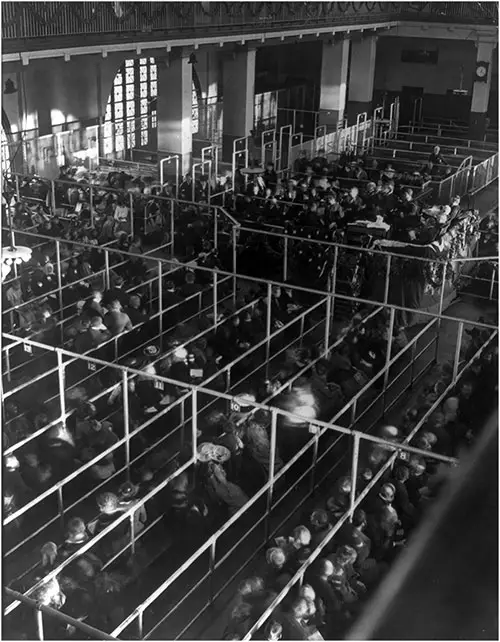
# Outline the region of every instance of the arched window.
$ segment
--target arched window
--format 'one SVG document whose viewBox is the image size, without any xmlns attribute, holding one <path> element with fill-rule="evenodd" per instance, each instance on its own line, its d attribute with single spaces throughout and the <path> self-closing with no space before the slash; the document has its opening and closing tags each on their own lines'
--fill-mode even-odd
<svg viewBox="0 0 500 642">
<path fill-rule="evenodd" d="M 105 117 L 104 138 L 104 153 L 108 154 L 138 147 L 148 146 L 151 130 L 156 128 L 157 69 L 154 57 L 126 60 L 114 80 L 112 92 L 108 100 Z"/>
<path fill-rule="evenodd" d="M 104 153 L 109 154 L 135 148 L 145 147 L 153 143 L 152 138 L 157 127 L 157 114 L 156 103 L 158 92 L 157 69 L 155 58 L 127 59 L 114 79 L 112 92 L 108 99 L 105 117 L 104 132 Z M 200 92 L 199 83 L 193 81 L 192 90 L 192 133 L 198 133 L 199 127 L 199 106 Z"/>
</svg>

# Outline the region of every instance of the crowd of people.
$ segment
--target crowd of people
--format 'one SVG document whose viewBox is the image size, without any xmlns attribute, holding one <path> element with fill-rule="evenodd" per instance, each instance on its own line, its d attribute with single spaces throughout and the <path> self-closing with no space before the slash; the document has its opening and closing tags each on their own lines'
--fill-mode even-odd
<svg viewBox="0 0 500 642">
<path fill-rule="evenodd" d="M 170 242 L 169 205 L 150 196 L 177 197 L 171 184 L 160 186 L 138 179 L 133 182 L 133 200 L 105 188 L 93 192 L 93 211 L 89 207 L 89 183 L 65 172 L 60 178 L 75 182 L 66 192 L 58 187 L 55 204 L 71 203 L 74 216 L 51 215 L 47 205 L 28 206 L 28 198 L 46 199 L 50 193 L 42 181 L 25 181 L 20 185 L 21 200 L 13 204 L 13 190 L 4 197 L 3 224 L 16 228 L 24 245 L 34 245 L 34 237 L 22 236 L 23 229 L 61 240 L 59 267 L 50 240 L 36 246 L 31 261 L 18 267 L 20 277 L 5 284 L 3 328 L 51 345 L 63 345 L 81 354 L 100 349 L 98 356 L 145 372 L 129 382 L 129 418 L 133 429 L 186 392 L 183 384 L 203 381 L 264 338 L 267 307 L 271 306 L 273 330 L 281 328 L 304 308 L 304 303 L 290 287 L 273 287 L 271 302 L 263 291 L 249 289 L 239 293 L 235 304 L 221 311 L 225 316 L 214 332 L 209 330 L 214 321 L 199 313 L 199 303 L 210 291 L 210 277 L 181 265 L 161 280 L 165 354 L 146 340 L 156 331 L 159 290 L 143 283 L 153 271 L 143 248 Z M 164 523 L 185 555 L 191 551 L 253 495 L 268 480 L 271 418 L 268 412 L 250 412 L 252 401 L 264 401 L 300 416 L 302 420 L 280 418 L 275 461 L 276 473 L 309 439 L 308 424 L 315 419 L 329 419 L 382 368 L 388 342 L 396 349 L 405 343 L 405 329 L 398 327 L 390 338 L 386 314 L 366 322 L 354 316 L 340 347 L 320 360 L 321 344 L 317 341 L 289 348 L 264 380 L 262 372 L 238 389 L 239 404 L 230 411 L 209 411 L 198 423 L 200 441 L 205 448 L 196 469 L 182 472 L 146 511 L 137 511 L 134 529 L 137 534 L 156 516 L 164 514 Z M 413 197 L 428 177 L 399 175 L 390 163 L 381 170 L 367 160 L 344 158 L 332 166 L 321 151 L 315 159 L 299 158 L 285 186 L 271 164 L 246 187 L 238 174 L 218 199 L 237 219 L 283 225 L 291 235 L 346 241 L 351 223 L 375 224 L 394 241 L 428 244 L 450 232 L 463 216 L 459 200 L 434 211 L 422 212 Z M 310 639 L 340 635 L 361 607 L 365 594 L 383 575 L 400 542 L 411 532 L 429 497 L 434 497 L 440 484 L 428 483 L 430 462 L 411 460 L 384 477 L 377 500 L 356 513 L 351 529 L 310 572 L 307 585 L 285 603 L 266 630 L 266 639 Z M 88 385 L 76 385 L 67 402 L 73 413 L 64 426 L 57 425 L 5 459 L 4 515 L 12 515 L 25 503 L 112 446 L 123 437 L 123 416 L 117 372 L 111 368 L 96 373 Z M 133 578 L 127 563 L 102 571 L 104 563 L 124 547 L 131 535 L 128 521 L 92 551 L 84 554 L 40 590 L 36 599 L 107 631 L 124 616 L 119 597 Z M 232 606 L 226 639 L 239 639 L 344 510 L 349 484 L 343 479 L 324 506 L 315 506 L 302 526 L 268 550 L 266 573 L 243 584 Z M 184 462 L 184 451 L 171 463 L 172 451 L 156 453 L 132 471 L 132 482 L 112 485 L 96 497 L 97 518 L 87 523 L 82 517 L 68 520 L 60 541 L 50 541 L 42 548 L 36 578 L 55 567 Z M 459 390 L 440 427 L 435 415 L 423 448 L 456 455 L 463 441 L 470 442 L 479 423 L 471 424 L 470 395 L 484 395 L 483 373 L 495 365 L 496 354 L 488 353 L 473 376 Z M 182 256 L 206 267 L 227 267 L 231 252 L 215 251 L 209 239 L 214 225 L 206 208 L 207 180 L 195 186 L 198 206 L 176 205 L 176 245 Z M 14 398 L 5 405 L 4 449 L 37 432 L 57 417 L 58 404 L 44 403 L 47 390 Z M 116 450 L 88 469 L 77 496 L 114 477 L 124 460 Z M 315 252 L 317 284 L 325 263 L 325 252 L 302 241 L 295 246 L 295 283 Z M 155 444 L 166 429 L 159 420 L 135 442 L 133 457 Z M 4 529 L 9 549 L 33 529 L 21 516 Z M 388 450 L 368 453 L 360 488 L 385 460 Z M 106 178 L 108 188 L 131 188 L 132 177 L 117 171 Z M 110 253 L 111 282 L 107 288 L 103 279 L 105 243 L 119 251 Z M 180 383 L 159 390 L 148 375 L 159 373 Z M 400 428 L 383 436 L 397 441 L 417 418 L 408 417 Z M 255 250 L 251 236 L 240 240 L 240 258 Z M 180 185 L 178 198 L 190 200 L 192 188 L 190 177 Z M 258 364 L 262 353 L 256 353 L 241 366 L 241 374 Z M 102 403 L 90 402 L 96 392 L 115 386 Z M 56 638 L 82 635 L 71 628 L 53 631 Z M 402 498 L 406 482 L 416 488 L 409 504 Z M 261 235 L 257 242 L 266 244 L 266 255 L 281 251 Z M 287 389 L 282 386 L 310 363 L 314 364 Z M 123 337 L 118 356 L 108 339 Z M 213 389 L 225 389 L 225 377 L 214 378 Z M 191 337 L 205 330 L 206 336 L 182 348 Z M 39 358 L 40 372 L 47 368 L 44 358 Z M 83 374 L 75 368 L 76 383 Z"/>
<path fill-rule="evenodd" d="M 302 583 L 295 583 L 284 599 L 252 638 L 266 640 L 291 640 L 342 639 L 396 559 L 411 540 L 412 534 L 447 481 L 449 466 L 429 457 L 417 455 L 407 455 L 396 460 L 354 512 L 352 521 L 345 522 L 323 548 L 319 557 L 307 568 Z M 235 596 L 226 609 L 227 619 L 224 640 L 242 640 L 257 621 L 349 509 L 352 479 L 347 475 L 339 478 L 299 516 L 301 523 L 283 536 L 276 537 L 254 575 L 242 581 Z M 413 447 L 458 458 L 477 440 L 484 422 L 496 403 L 498 345 L 488 348 L 425 423 L 412 442 Z M 395 445 L 408 435 L 436 400 L 440 390 L 451 382 L 451 367 L 446 365 L 433 378 L 413 407 L 405 412 L 397 426 L 382 426 L 378 435 Z M 356 495 L 363 491 L 373 477 L 393 454 L 395 448 L 373 444 L 362 453 L 356 485 Z M 485 341 L 481 332 L 475 332 L 466 353 L 470 358 Z"/>
</svg>

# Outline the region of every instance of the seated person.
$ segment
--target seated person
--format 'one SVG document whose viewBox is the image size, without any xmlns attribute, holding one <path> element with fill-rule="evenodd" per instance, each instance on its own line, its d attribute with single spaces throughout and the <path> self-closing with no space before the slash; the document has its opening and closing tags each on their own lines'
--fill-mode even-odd
<svg viewBox="0 0 500 642">
<path fill-rule="evenodd" d="M 105 318 L 105 324 L 112 336 L 116 336 L 124 332 L 127 332 L 133 329 L 133 325 L 129 316 L 123 312 L 121 304 L 119 300 L 115 298 L 108 306 L 109 312 Z"/>
<path fill-rule="evenodd" d="M 101 316 L 94 316 L 90 321 L 89 327 L 84 332 L 80 332 L 75 338 L 73 346 L 75 351 L 81 354 L 94 349 L 106 341 L 111 337 L 111 334 L 103 323 Z"/>
<path fill-rule="evenodd" d="M 128 315 L 134 327 L 139 324 L 148 320 L 149 316 L 144 305 L 142 304 L 140 296 L 135 294 L 130 296 L 129 302 L 128 306 L 124 309 L 124 313 Z"/>
<path fill-rule="evenodd" d="M 114 494 L 109 492 L 101 493 L 97 498 L 97 505 L 100 511 L 98 517 L 88 524 L 88 529 L 93 536 L 96 536 L 109 526 L 123 513 L 123 509 L 120 505 L 118 497 Z M 123 520 L 120 525 L 100 540 L 97 550 L 100 557 L 107 559 L 123 549 L 126 544 L 130 541 L 129 520 Z"/>
</svg>

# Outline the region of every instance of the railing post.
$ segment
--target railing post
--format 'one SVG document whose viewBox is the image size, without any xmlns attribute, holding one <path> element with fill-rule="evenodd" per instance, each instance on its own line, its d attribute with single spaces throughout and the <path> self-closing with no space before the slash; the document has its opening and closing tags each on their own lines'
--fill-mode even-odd
<svg viewBox="0 0 500 642">
<path fill-rule="evenodd" d="M 181 402 L 180 411 L 180 422 L 182 427 L 181 430 L 181 450 L 184 446 L 185 440 L 185 402 L 184 397 Z"/>
<path fill-rule="evenodd" d="M 441 328 L 441 316 L 443 312 L 444 298 L 444 294 L 446 282 L 447 267 L 448 263 L 444 261 L 443 265 L 442 276 L 442 283 L 441 287 L 439 303 L 438 312 L 438 321 L 436 325 L 436 335 L 435 342 L 436 346 L 435 351 L 435 362 L 438 358 L 439 344 L 439 336 Z"/>
<path fill-rule="evenodd" d="M 106 248 L 105 251 L 105 288 L 109 290 L 110 288 L 110 272 L 109 257 L 109 253 Z"/>
<path fill-rule="evenodd" d="M 232 261 L 233 283 L 233 304 L 237 303 L 236 302 L 237 274 L 237 231 L 236 226 L 233 225 L 232 230 Z"/>
<path fill-rule="evenodd" d="M 349 521 L 352 522 L 354 513 L 354 508 L 356 497 L 356 491 L 358 470 L 359 456 L 359 451 L 360 437 L 358 433 L 354 433 L 353 438 L 352 465 L 351 478 L 350 506 L 349 509 Z"/>
<path fill-rule="evenodd" d="M 386 393 L 388 384 L 389 376 L 389 365 L 391 358 L 392 347 L 394 331 L 395 319 L 395 308 L 391 307 L 390 314 L 387 343 L 387 347 L 385 364 L 385 368 L 383 384 L 383 416 L 385 415 L 386 399 Z"/>
<path fill-rule="evenodd" d="M 213 272 L 213 285 L 212 289 L 213 293 L 213 308 L 214 328 L 216 328 L 218 324 L 217 318 L 218 320 L 218 307 L 217 303 L 218 299 L 217 284 L 217 272 Z"/>
<path fill-rule="evenodd" d="M 175 255 L 175 244 L 174 246 L 175 240 L 175 203 L 172 199 L 171 203 L 170 218 L 170 228 L 171 258 L 173 259 Z"/>
<path fill-rule="evenodd" d="M 214 249 L 218 249 L 218 211 L 217 207 L 214 207 Z"/>
<path fill-rule="evenodd" d="M 57 490 L 58 512 L 59 512 L 60 522 L 60 526 L 62 530 L 63 533 L 64 531 L 64 513 L 63 490 L 63 486 L 59 486 Z"/>
<path fill-rule="evenodd" d="M 55 184 L 54 180 L 51 180 L 51 193 L 52 209 L 52 213 L 53 217 L 55 215 L 56 203 L 55 188 Z"/>
<path fill-rule="evenodd" d="M 289 236 L 285 235 L 284 240 L 283 261 L 283 280 L 285 283 L 288 279 L 288 237 Z"/>
<path fill-rule="evenodd" d="M 319 427 L 314 427 L 314 440 L 312 462 L 311 476 L 310 480 L 309 495 L 313 494 L 315 487 L 315 472 L 319 449 L 319 439 L 320 431 Z M 312 426 L 314 424 L 309 424 Z"/>
<path fill-rule="evenodd" d="M 65 367 L 63 361 L 61 350 L 58 348 L 56 348 L 57 359 L 58 369 L 58 378 L 59 390 L 60 402 L 61 418 L 61 422 L 65 422 L 66 409 L 65 398 Z"/>
<path fill-rule="evenodd" d="M 139 639 L 143 639 L 144 619 L 144 611 L 140 610 L 137 617 L 138 638 Z"/>
<path fill-rule="evenodd" d="M 198 405 L 198 401 L 197 397 L 198 393 L 197 389 L 192 389 L 192 411 L 191 415 L 192 433 L 192 456 L 194 461 L 198 460 L 197 459 L 197 432 L 198 430 L 197 425 Z"/>
<path fill-rule="evenodd" d="M 89 194 L 89 202 L 91 218 L 91 226 L 94 227 L 94 194 L 93 185 L 90 185 Z"/>
<path fill-rule="evenodd" d="M 265 531 L 265 538 L 267 542 L 269 535 L 269 516 L 272 505 L 274 485 L 274 477 L 276 453 L 277 431 L 277 413 L 276 409 L 272 409 L 271 414 L 271 430 L 270 441 L 269 464 L 269 473 L 268 478 L 269 486 L 267 496 Z"/>
<path fill-rule="evenodd" d="M 130 537 L 131 551 L 131 555 L 134 556 L 136 551 L 135 527 L 135 525 L 134 513 L 133 512 L 130 516 Z"/>
<path fill-rule="evenodd" d="M 266 347 L 266 380 L 268 376 L 269 367 L 270 349 L 270 337 L 271 333 L 272 313 L 271 307 L 272 291 L 272 287 L 271 283 L 268 283 L 267 288 L 267 298 L 266 321 L 266 340 L 267 338 Z"/>
<path fill-rule="evenodd" d="M 160 345 L 160 349 L 163 350 L 163 303 L 162 299 L 163 295 L 162 270 L 163 265 L 161 260 L 158 260 L 158 295 L 159 323 Z"/>
<path fill-rule="evenodd" d="M 489 300 L 491 301 L 493 297 L 494 288 L 496 275 L 496 270 L 497 269 L 493 268 L 492 273 L 490 285 L 489 296 Z"/>
<path fill-rule="evenodd" d="M 332 299 L 331 312 L 332 324 L 333 326 L 333 321 L 335 310 L 335 300 L 336 288 L 337 276 L 338 254 L 338 247 L 339 246 L 335 245 L 334 250 L 334 256 L 332 269 L 331 276 L 331 292 L 333 296 Z"/>
<path fill-rule="evenodd" d="M 20 193 L 19 177 L 16 173 L 15 178 L 16 196 L 16 197 L 19 204 L 21 198 Z"/>
<path fill-rule="evenodd" d="M 44 639 L 44 630 L 43 617 L 43 613 L 38 607 L 35 611 L 35 615 L 37 632 L 37 639 L 41 641 L 45 640 Z"/>
<path fill-rule="evenodd" d="M 61 344 L 63 341 L 64 336 L 63 319 L 63 309 L 62 278 L 61 261 L 60 244 L 60 240 L 56 238 L 56 270 L 58 285 L 58 293 L 59 307 L 59 311 L 61 315 L 61 322 L 60 326 L 61 330 Z"/>
<path fill-rule="evenodd" d="M 300 348 L 302 348 L 303 344 L 304 327 L 305 323 L 305 317 L 306 316 L 302 315 L 300 321 Z"/>
<path fill-rule="evenodd" d="M 134 202 L 133 195 L 131 192 L 129 195 L 130 218 L 130 235 L 133 240 L 134 236 Z"/>
<path fill-rule="evenodd" d="M 332 300 L 332 296 L 329 295 L 326 300 L 326 310 L 325 327 L 324 344 L 324 348 L 325 352 L 329 350 L 329 342 L 330 332 L 331 316 Z"/>
<path fill-rule="evenodd" d="M 210 548 L 209 571 L 209 604 L 212 605 L 213 603 L 213 575 L 215 568 L 216 544 L 217 540 L 215 538 L 211 544 Z"/>
<path fill-rule="evenodd" d="M 388 303 L 390 284 L 390 274 L 392 258 L 392 255 L 388 253 L 387 256 L 386 274 L 385 279 L 384 295 L 384 299 L 383 303 L 386 304 Z"/>
<path fill-rule="evenodd" d="M 5 361 L 6 377 L 8 382 L 12 381 L 11 380 L 10 356 L 10 346 L 6 346 L 5 353 Z M 12 327 L 11 330 L 12 332 Z"/>
<path fill-rule="evenodd" d="M 122 395 L 123 411 L 124 435 L 126 440 L 125 445 L 125 460 L 127 481 L 130 481 L 130 423 L 129 408 L 128 385 L 128 374 L 126 370 L 122 370 Z"/>
<path fill-rule="evenodd" d="M 453 377 L 452 382 L 456 381 L 457 378 L 459 365 L 463 334 L 464 324 L 461 320 L 458 325 L 454 360 L 453 365 Z"/>
</svg>

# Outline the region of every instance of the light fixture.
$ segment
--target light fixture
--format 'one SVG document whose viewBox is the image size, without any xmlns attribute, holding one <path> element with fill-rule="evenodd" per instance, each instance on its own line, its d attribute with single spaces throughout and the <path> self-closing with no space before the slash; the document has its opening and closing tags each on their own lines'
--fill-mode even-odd
<svg viewBox="0 0 500 642">
<path fill-rule="evenodd" d="M 12 246 L 2 248 L 2 282 L 7 278 L 14 264 L 20 265 L 24 262 L 28 262 L 31 258 L 32 252 L 30 248 L 22 246 L 16 247 Z"/>
<path fill-rule="evenodd" d="M 5 84 L 4 91 L 4 95 L 11 95 L 17 93 L 17 88 L 14 83 L 12 79 L 6 79 Z"/>
</svg>

